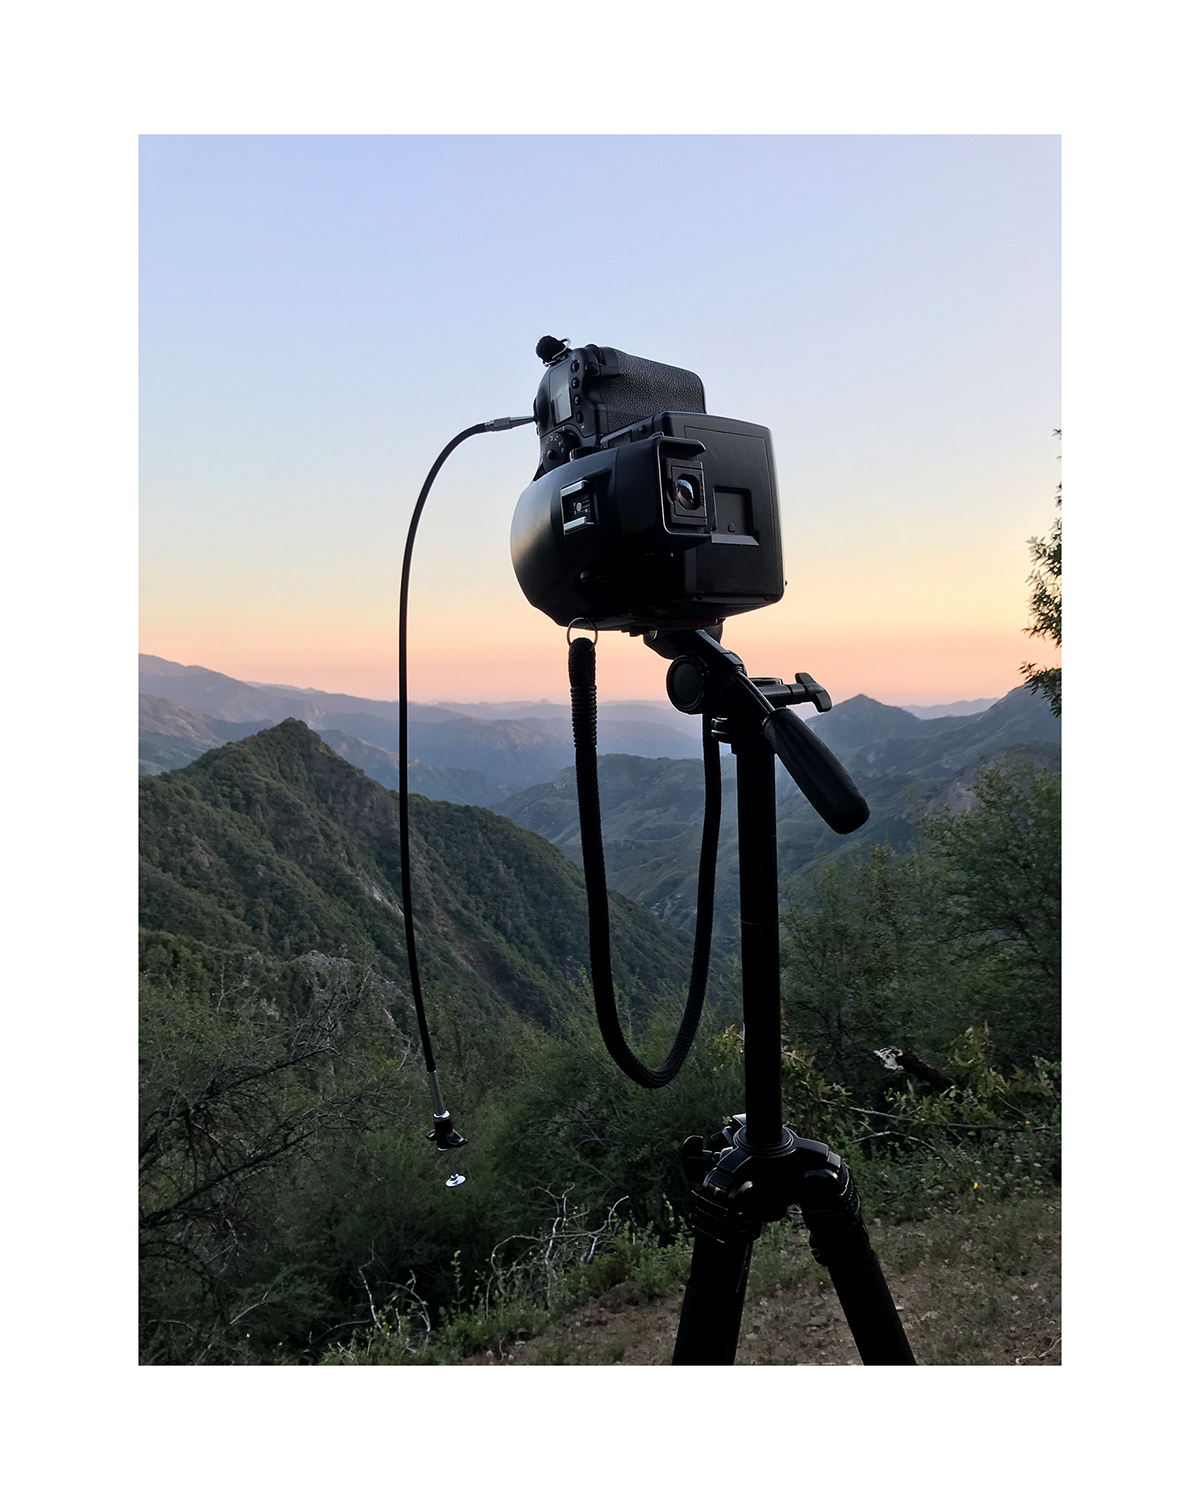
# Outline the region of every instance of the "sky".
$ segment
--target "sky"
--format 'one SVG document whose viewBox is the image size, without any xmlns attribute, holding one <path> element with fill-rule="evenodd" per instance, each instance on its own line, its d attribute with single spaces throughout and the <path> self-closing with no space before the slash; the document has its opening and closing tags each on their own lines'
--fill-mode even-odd
<svg viewBox="0 0 1200 1500">
<path fill-rule="evenodd" d="M 1060 146 L 1053 135 L 891 136 L 162 136 L 142 136 L 140 158 L 141 650 L 248 679 L 394 698 L 396 589 L 404 532 L 424 474 L 447 439 L 477 420 L 528 413 L 542 370 L 533 347 L 543 333 L 612 346 L 699 373 L 710 411 L 768 425 L 776 452 L 788 588 L 781 603 L 731 621 L 724 638 L 757 676 L 809 671 L 839 700 L 861 692 L 891 703 L 927 704 L 1002 694 L 1021 682 L 1020 662 L 1046 653 L 1026 638 L 1030 537 L 1050 529 L 1059 474 Z M 411 602 L 410 692 L 415 700 L 565 699 L 564 632 L 526 602 L 510 569 L 508 535 L 514 504 L 537 464 L 537 433 L 529 428 L 472 439 L 449 460 L 434 488 L 417 539 Z M 597 661 L 601 697 L 662 697 L 663 663 L 639 642 L 608 632 Z"/>
</svg>

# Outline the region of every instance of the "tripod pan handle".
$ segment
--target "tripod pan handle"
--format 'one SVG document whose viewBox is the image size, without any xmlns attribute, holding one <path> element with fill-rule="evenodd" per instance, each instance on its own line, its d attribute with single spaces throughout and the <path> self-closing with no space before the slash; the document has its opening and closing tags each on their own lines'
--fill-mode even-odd
<svg viewBox="0 0 1200 1500">
<path fill-rule="evenodd" d="M 830 749 L 788 708 L 780 708 L 768 715 L 763 725 L 763 733 L 797 786 L 828 825 L 840 834 L 849 834 L 865 824 L 870 815 L 868 804 L 846 770 Z"/>
</svg>

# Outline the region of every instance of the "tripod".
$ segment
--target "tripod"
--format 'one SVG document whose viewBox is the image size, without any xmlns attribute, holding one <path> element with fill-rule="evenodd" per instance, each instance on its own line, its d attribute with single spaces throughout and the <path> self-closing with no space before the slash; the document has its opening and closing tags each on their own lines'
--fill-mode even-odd
<svg viewBox="0 0 1200 1500">
<path fill-rule="evenodd" d="M 672 660 L 667 676 L 668 697 L 680 712 L 711 714 L 713 736 L 730 744 L 736 759 L 744 1021 L 745 1111 L 708 1140 L 692 1135 L 683 1144 L 683 1167 L 692 1189 L 687 1214 L 695 1240 L 673 1359 L 677 1365 L 734 1363 L 753 1245 L 765 1223 L 783 1218 L 792 1205 L 800 1208 L 816 1259 L 827 1267 L 863 1364 L 916 1364 L 862 1219 L 858 1194 L 845 1163 L 824 1144 L 798 1137 L 782 1123 L 781 1028 L 774 760 L 777 754 L 801 791 L 836 832 L 849 833 L 870 816 L 866 802 L 832 752 L 785 705 L 813 701 L 821 712 L 831 707 L 828 696 L 809 676 L 798 674 L 794 686 L 777 679 L 749 679 L 741 660 L 701 630 L 658 632 L 646 644 Z"/>
</svg>

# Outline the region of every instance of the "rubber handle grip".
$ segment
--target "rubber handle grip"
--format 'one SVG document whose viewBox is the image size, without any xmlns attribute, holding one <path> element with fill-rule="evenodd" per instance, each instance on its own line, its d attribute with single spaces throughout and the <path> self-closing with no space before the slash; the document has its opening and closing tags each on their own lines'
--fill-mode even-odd
<svg viewBox="0 0 1200 1500">
<path fill-rule="evenodd" d="M 825 822 L 838 834 L 848 834 L 863 826 L 871 815 L 868 804 L 845 769 L 830 749 L 789 709 L 781 708 L 769 715 L 763 724 L 763 733 L 797 786 Z"/>
</svg>

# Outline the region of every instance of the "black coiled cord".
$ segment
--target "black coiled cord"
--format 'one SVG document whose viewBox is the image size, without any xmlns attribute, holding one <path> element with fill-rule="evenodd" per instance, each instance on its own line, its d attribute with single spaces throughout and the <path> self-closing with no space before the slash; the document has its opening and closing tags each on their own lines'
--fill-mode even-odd
<svg viewBox="0 0 1200 1500">
<path fill-rule="evenodd" d="M 608 900 L 601 829 L 597 752 L 597 720 L 594 642 L 582 636 L 570 643 L 568 659 L 583 865 L 588 904 L 592 983 L 599 1029 L 610 1055 L 626 1075 L 645 1089 L 663 1087 L 678 1074 L 696 1035 L 706 993 L 712 936 L 715 875 L 721 811 L 720 746 L 711 733 L 712 721 L 708 715 L 703 718 L 703 751 L 705 799 L 698 878 L 696 928 L 688 996 L 679 1029 L 666 1058 L 658 1067 L 648 1067 L 633 1054 L 625 1039 L 617 1011 L 612 973 Z"/>
</svg>

